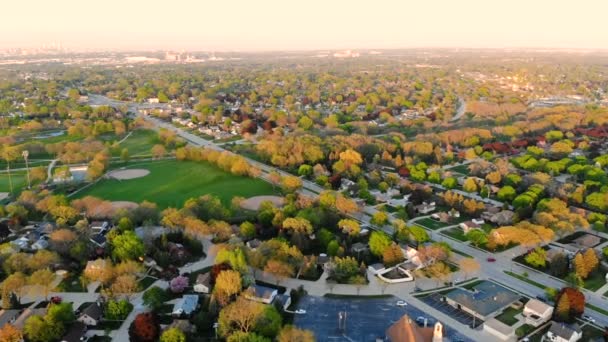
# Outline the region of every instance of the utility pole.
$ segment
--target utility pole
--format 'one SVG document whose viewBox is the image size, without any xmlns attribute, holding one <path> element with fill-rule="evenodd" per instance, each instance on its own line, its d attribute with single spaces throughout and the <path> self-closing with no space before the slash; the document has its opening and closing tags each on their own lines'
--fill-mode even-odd
<svg viewBox="0 0 608 342">
<path fill-rule="evenodd" d="M 23 150 L 25 151 L 22 151 L 22 155 L 25 161 L 26 167 L 27 176 L 28 182 L 28 189 L 31 189 L 31 181 L 30 177 L 29 166 L 28 161 L 29 153 L 27 150 Z"/>
</svg>

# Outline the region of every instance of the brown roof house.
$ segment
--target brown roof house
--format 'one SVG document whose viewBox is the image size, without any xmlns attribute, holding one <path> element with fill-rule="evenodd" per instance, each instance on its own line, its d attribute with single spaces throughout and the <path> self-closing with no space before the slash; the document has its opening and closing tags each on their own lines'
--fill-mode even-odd
<svg viewBox="0 0 608 342">
<path fill-rule="evenodd" d="M 444 341 L 443 336 L 443 325 L 439 321 L 432 327 L 421 327 L 411 320 L 408 315 L 405 315 L 386 330 L 386 337 L 389 342 L 439 342 Z"/>
</svg>

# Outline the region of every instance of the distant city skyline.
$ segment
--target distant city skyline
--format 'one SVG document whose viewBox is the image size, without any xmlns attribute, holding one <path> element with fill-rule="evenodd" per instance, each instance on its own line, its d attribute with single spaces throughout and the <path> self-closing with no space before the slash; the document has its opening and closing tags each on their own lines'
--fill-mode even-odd
<svg viewBox="0 0 608 342">
<path fill-rule="evenodd" d="M 36 0 L 9 0 L 3 6 L 4 17 L 0 24 L 0 48 L 36 48 L 56 42 L 69 49 L 116 50 L 165 50 L 236 51 L 369 49 L 379 49 L 451 47 L 472 48 L 567 48 L 608 49 L 608 28 L 603 17 L 608 11 L 608 0 L 583 0 L 575 2 L 564 0 L 514 0 L 507 2 L 491 2 L 479 0 L 376 1 L 314 0 L 303 2 L 271 0 L 249 1 L 245 0 L 213 1 L 177 0 L 170 2 L 136 0 L 128 1 L 109 0 L 101 2 L 84 2 L 73 0 L 42 1 Z"/>
</svg>

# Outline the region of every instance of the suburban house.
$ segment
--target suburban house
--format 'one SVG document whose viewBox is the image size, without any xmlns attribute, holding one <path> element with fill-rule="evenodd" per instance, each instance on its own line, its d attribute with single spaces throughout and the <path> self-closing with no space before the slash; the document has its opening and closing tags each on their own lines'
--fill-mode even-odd
<svg viewBox="0 0 608 342">
<path fill-rule="evenodd" d="M 211 288 L 210 279 L 211 281 L 211 276 L 210 272 L 206 272 L 208 273 L 199 274 L 196 279 L 195 283 L 193 287 L 194 291 L 200 293 L 210 293 Z"/>
<path fill-rule="evenodd" d="M 360 242 L 356 242 L 358 243 L 354 243 L 351 247 L 351 250 L 352 252 L 357 254 L 358 255 L 363 252 L 366 252 L 369 248 L 367 244 Z"/>
<path fill-rule="evenodd" d="M 514 217 L 515 213 L 513 211 L 509 210 L 503 210 L 491 216 L 488 220 L 493 223 L 498 225 L 501 226 L 511 225 L 513 222 Z M 485 218 L 482 213 L 482 218 L 486 219 Z"/>
<path fill-rule="evenodd" d="M 420 327 L 407 315 L 404 316 L 388 328 L 386 332 L 386 339 L 391 342 L 401 342 L 405 341 L 412 342 L 439 342 L 443 341 L 443 326 L 439 321 L 432 327 Z"/>
<path fill-rule="evenodd" d="M 483 329 L 485 331 L 497 338 L 498 340 L 505 341 L 517 341 L 517 337 L 515 331 L 513 327 L 501 322 L 494 318 L 491 318 L 484 322 Z"/>
<path fill-rule="evenodd" d="M 70 328 L 61 339 L 61 342 L 78 342 L 83 341 L 86 334 L 87 329 L 86 325 L 80 322 L 74 322 L 70 327 Z"/>
<path fill-rule="evenodd" d="M 569 325 L 562 323 L 553 321 L 551 326 L 545 337 L 548 341 L 555 342 L 575 342 L 581 340 L 582 336 L 582 331 L 577 324 Z"/>
<path fill-rule="evenodd" d="M 587 249 L 592 248 L 596 246 L 602 242 L 600 237 L 592 234 L 585 234 L 573 240 L 570 244 L 581 249 Z"/>
<path fill-rule="evenodd" d="M 248 247 L 252 250 L 256 250 L 261 244 L 261 240 L 257 239 L 252 239 L 254 240 L 251 240 L 246 243 L 247 247 Z"/>
<path fill-rule="evenodd" d="M 189 316 L 194 313 L 197 309 L 199 304 L 199 295 L 183 295 L 175 304 L 172 313 L 173 317 Z"/>
<path fill-rule="evenodd" d="M 537 327 L 551 319 L 554 309 L 553 307 L 545 303 L 535 299 L 530 299 L 526 304 L 522 313 L 525 318 L 525 323 L 533 326 Z"/>
<path fill-rule="evenodd" d="M 100 321 L 102 317 L 103 313 L 102 306 L 98 303 L 94 303 L 85 308 L 79 316 L 78 315 L 77 321 L 81 322 L 89 326 L 96 326 Z"/>
<path fill-rule="evenodd" d="M 434 202 L 429 203 L 425 202 L 422 203 L 422 204 L 415 206 L 415 209 L 417 213 L 425 215 L 430 213 L 436 210 L 436 203 Z"/>
<path fill-rule="evenodd" d="M 110 227 L 110 223 L 107 221 L 92 221 L 89 226 L 90 230 L 94 233 L 99 233 L 107 231 Z"/>
<path fill-rule="evenodd" d="M 246 292 L 245 297 L 250 300 L 261 302 L 267 304 L 272 303 L 274 299 L 278 294 L 278 290 L 268 287 L 256 284 L 249 287 L 248 291 Z"/>
<path fill-rule="evenodd" d="M 484 321 L 492 317 L 499 312 L 519 301 L 520 296 L 514 292 L 504 287 L 489 281 L 485 281 L 475 286 L 472 290 L 467 290 L 463 288 L 457 288 L 445 294 L 444 299 L 448 304 L 456 308 L 464 311 L 475 317 Z"/>
<path fill-rule="evenodd" d="M 466 235 L 467 234 L 471 231 L 477 229 L 481 229 L 481 226 L 472 221 L 466 221 L 461 223 L 460 222 L 459 226 L 463 231 Z"/>
</svg>

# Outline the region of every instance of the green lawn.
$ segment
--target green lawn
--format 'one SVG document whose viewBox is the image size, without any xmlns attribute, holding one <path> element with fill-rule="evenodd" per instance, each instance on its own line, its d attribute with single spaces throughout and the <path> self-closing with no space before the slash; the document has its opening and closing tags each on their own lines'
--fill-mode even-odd
<svg viewBox="0 0 608 342">
<path fill-rule="evenodd" d="M 588 289 L 592 291 L 596 291 L 606 284 L 606 280 L 604 272 L 599 271 L 601 270 L 597 270 L 592 273 L 589 276 L 584 282 L 584 288 Z"/>
<path fill-rule="evenodd" d="M 466 165 L 459 165 L 448 169 L 446 170 L 456 172 L 467 176 L 471 173 L 470 172 L 468 168 L 469 166 L 468 164 Z"/>
<path fill-rule="evenodd" d="M 61 281 L 57 287 L 57 291 L 62 292 L 87 292 L 87 289 L 82 286 L 82 283 L 77 276 L 70 274 L 70 275 Z"/>
<path fill-rule="evenodd" d="M 522 312 L 522 310 L 515 309 L 511 307 L 508 307 L 499 315 L 495 317 L 497 320 L 507 325 L 512 326 L 518 322 L 518 319 L 514 316 L 516 316 Z"/>
<path fill-rule="evenodd" d="M 143 291 L 147 289 L 157 280 L 157 278 L 146 276 L 138 281 L 140 289 L 140 291 Z"/>
<path fill-rule="evenodd" d="M 416 224 L 420 225 L 429 229 L 434 230 L 446 227 L 448 226 L 448 224 L 434 220 L 429 217 L 418 220 L 415 220 Z"/>
<path fill-rule="evenodd" d="M 447 230 L 442 231 L 441 233 L 448 236 L 460 241 L 464 242 L 468 240 L 467 239 L 462 229 L 458 227 L 454 227 L 456 228 L 451 228 Z"/>
<path fill-rule="evenodd" d="M 234 196 L 249 197 L 260 195 L 267 195 L 275 193 L 271 185 L 261 180 L 232 175 L 208 163 L 199 162 L 166 160 L 144 163 L 138 163 L 127 166 L 127 168 L 139 169 L 143 168 L 149 170 L 150 174 L 144 177 L 128 180 L 103 179 L 92 186 L 76 194 L 76 197 L 93 196 L 114 201 L 125 200 L 139 203 L 145 200 L 157 203 L 160 208 L 175 207 L 181 207 L 186 199 L 207 194 L 217 195 L 225 205 L 229 205 L 231 200 Z"/>
<path fill-rule="evenodd" d="M 116 156 L 120 156 L 122 149 L 127 148 L 131 157 L 142 155 L 151 155 L 151 149 L 155 144 L 159 144 L 160 141 L 156 132 L 152 130 L 147 130 L 142 129 L 138 130 L 135 130 L 125 141 L 120 144 L 118 150 L 113 152 Z"/>
<path fill-rule="evenodd" d="M 593 310 L 603 314 L 604 315 L 608 316 L 608 310 L 601 308 L 591 304 L 587 303 L 585 306 Z"/>
<path fill-rule="evenodd" d="M 13 193 L 19 193 L 27 184 L 26 175 L 27 174 L 21 171 L 11 172 L 11 177 L 13 188 Z M 5 172 L 0 173 L 0 192 L 10 192 L 9 178 L 8 174 Z"/>
<path fill-rule="evenodd" d="M 583 333 L 582 341 L 595 341 L 599 340 L 601 341 L 604 335 L 604 333 L 602 330 L 598 329 L 591 325 L 587 324 L 588 325 L 584 325 L 581 329 Z"/>
</svg>

